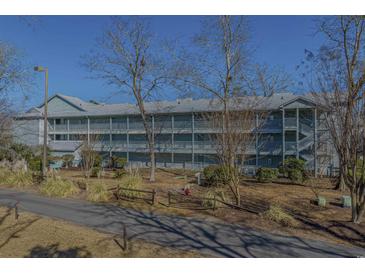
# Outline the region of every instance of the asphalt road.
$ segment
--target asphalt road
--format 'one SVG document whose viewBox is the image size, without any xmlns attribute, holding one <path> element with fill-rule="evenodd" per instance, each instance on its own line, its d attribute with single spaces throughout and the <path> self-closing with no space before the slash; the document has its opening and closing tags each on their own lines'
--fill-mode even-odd
<svg viewBox="0 0 365 274">
<path fill-rule="evenodd" d="M 143 212 L 111 205 L 97 204 L 77 200 L 48 198 L 29 193 L 0 189 L 0 204 L 11 207 L 19 201 L 19 209 L 41 215 L 64 220 L 74 223 L 87 226 L 98 230 L 116 234 L 121 234 L 125 225 L 129 239 L 138 238 L 169 247 L 185 250 L 194 250 L 215 257 L 350 257 L 365 256 L 365 249 L 357 248 L 351 248 L 340 245 L 335 245 L 320 241 L 304 239 L 296 237 L 276 235 L 234 225 L 186 217 L 174 216 Z"/>
</svg>

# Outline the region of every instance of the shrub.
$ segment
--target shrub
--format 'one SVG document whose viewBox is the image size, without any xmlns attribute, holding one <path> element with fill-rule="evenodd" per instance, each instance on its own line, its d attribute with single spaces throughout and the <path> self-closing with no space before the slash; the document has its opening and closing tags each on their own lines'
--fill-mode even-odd
<svg viewBox="0 0 365 274">
<path fill-rule="evenodd" d="M 123 169 L 117 169 L 119 170 L 115 170 L 113 176 L 113 177 L 119 179 L 117 178 L 122 178 L 126 173 L 127 172 Z"/>
<path fill-rule="evenodd" d="M 283 175 L 287 177 L 291 180 L 295 182 L 301 182 L 307 179 L 308 178 L 307 173 L 305 169 L 305 161 L 303 160 L 291 157 L 287 159 L 286 159 L 280 167 L 279 170 Z"/>
<path fill-rule="evenodd" d="M 93 167 L 97 167 L 101 168 L 102 164 L 102 157 L 101 155 L 96 153 L 95 156 L 94 163 Z"/>
<path fill-rule="evenodd" d="M 205 179 L 208 183 L 213 184 L 215 180 L 215 170 L 219 167 L 215 165 L 211 165 L 206 167 L 203 170 L 203 174 L 205 178 Z"/>
<path fill-rule="evenodd" d="M 98 202 L 105 202 L 109 200 L 110 196 L 110 195 L 105 184 L 102 182 L 98 182 L 100 181 L 96 182 L 90 183 L 87 185 L 87 199 L 91 201 Z"/>
<path fill-rule="evenodd" d="M 112 166 L 115 168 L 124 169 L 127 163 L 127 159 L 123 157 L 113 156 L 112 157 Z"/>
<path fill-rule="evenodd" d="M 259 182 L 270 182 L 274 179 L 277 179 L 278 177 L 278 173 L 279 173 L 278 169 L 274 168 L 267 168 L 261 167 L 263 168 L 259 168 L 256 173 L 256 177 Z"/>
<path fill-rule="evenodd" d="M 140 189 L 143 181 L 141 176 L 137 173 L 132 173 L 123 177 L 118 185 L 118 186 L 122 188 L 133 189 Z M 129 198 L 136 198 L 141 197 L 141 193 L 140 192 L 130 191 L 132 190 L 119 189 L 118 195 L 123 196 Z"/>
<path fill-rule="evenodd" d="M 276 205 L 271 205 L 269 209 L 263 213 L 263 216 L 267 219 L 271 221 L 273 221 L 283 226 L 291 227 L 295 227 L 297 225 L 297 221 L 291 215 L 287 213 L 280 207 Z"/>
<path fill-rule="evenodd" d="M 215 186 L 219 184 L 224 183 L 229 180 L 229 173 L 228 166 L 220 165 L 212 165 L 205 168 L 204 167 L 203 173 L 206 180 L 206 185 L 209 186 Z"/>
<path fill-rule="evenodd" d="M 40 156 L 36 156 L 28 160 L 28 165 L 29 169 L 31 169 L 33 171 L 41 171 L 42 169 L 42 161 Z"/>
<path fill-rule="evenodd" d="M 94 166 L 91 171 L 91 177 L 96 177 L 100 178 L 101 174 L 101 167 L 99 166 Z"/>
<path fill-rule="evenodd" d="M 303 180 L 303 172 L 299 170 L 293 169 L 295 170 L 292 170 L 288 171 L 288 177 L 291 181 L 296 182 L 302 182 Z"/>
<path fill-rule="evenodd" d="M 61 197 L 65 198 L 66 197 L 70 197 L 78 193 L 79 189 L 75 186 L 73 182 L 59 177 L 51 177 L 53 178 L 48 178 L 46 182 L 40 186 L 40 192 L 48 196 Z"/>
</svg>

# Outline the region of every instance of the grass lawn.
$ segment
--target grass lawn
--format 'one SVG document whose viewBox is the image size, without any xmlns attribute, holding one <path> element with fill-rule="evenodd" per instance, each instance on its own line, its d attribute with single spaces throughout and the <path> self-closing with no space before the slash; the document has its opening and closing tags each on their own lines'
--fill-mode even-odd
<svg viewBox="0 0 365 274">
<path fill-rule="evenodd" d="M 359 225 L 351 224 L 351 209 L 340 207 L 341 196 L 350 194 L 333 190 L 334 184 L 328 179 L 316 179 L 314 186 L 317 193 L 327 199 L 327 207 L 319 207 L 314 203 L 315 195 L 309 184 L 293 184 L 289 182 L 277 183 L 260 183 L 253 181 L 245 181 L 240 188 L 242 206 L 248 210 L 235 210 L 222 206 L 214 211 L 205 209 L 199 204 L 177 203 L 167 208 L 167 190 L 180 190 L 189 182 L 194 196 L 203 196 L 210 188 L 199 186 L 195 183 L 194 173 L 191 171 L 159 169 L 156 174 L 156 183 L 148 182 L 149 171 L 145 169 L 140 169 L 144 179 L 143 188 L 147 190 L 155 189 L 158 193 L 158 204 L 152 207 L 148 203 L 141 201 L 132 202 L 126 201 L 119 202 L 120 206 L 130 207 L 135 209 L 203 218 L 214 218 L 225 222 L 237 224 L 275 233 L 329 241 L 335 243 L 359 246 L 365 248 L 365 221 Z M 267 219 L 261 214 L 271 205 L 278 205 L 293 216 L 297 222 L 294 227 L 286 227 Z M 61 170 L 60 175 L 76 181 L 83 180 L 81 171 Z M 106 172 L 103 181 L 110 187 L 114 186 L 119 182 L 112 178 L 112 173 Z M 228 200 L 230 199 L 228 188 L 222 188 Z M 95 177 L 89 180 L 100 180 Z M 256 213 L 250 212 L 252 208 Z"/>
<path fill-rule="evenodd" d="M 314 203 L 315 195 L 309 184 L 293 184 L 289 182 L 275 183 L 259 183 L 253 180 L 243 182 L 240 189 L 243 210 L 234 210 L 223 205 L 218 206 L 217 210 L 206 209 L 199 203 L 174 203 L 167 207 L 167 191 L 180 191 L 189 182 L 193 196 L 203 196 L 212 189 L 196 185 L 193 171 L 157 169 L 156 182 L 152 183 L 148 181 L 149 170 L 145 169 L 140 170 L 144 180 L 142 186 L 145 191 L 155 189 L 157 193 L 157 203 L 153 206 L 141 200 L 131 201 L 117 201 L 113 199 L 109 202 L 134 209 L 164 214 L 173 214 L 185 216 L 190 216 L 203 219 L 211 219 L 236 224 L 274 233 L 328 241 L 334 243 L 359 246 L 365 248 L 365 219 L 361 225 L 351 224 L 351 209 L 340 207 L 341 196 L 347 194 L 333 190 L 334 184 L 328 179 L 316 179 L 314 185 L 317 193 L 327 199 L 327 207 L 319 207 Z M 284 226 L 267 217 L 264 213 L 271 205 L 277 205 L 292 216 L 295 220 L 295 226 Z M 58 176 L 77 182 L 85 181 L 82 172 L 78 170 L 64 170 L 59 171 Z M 102 180 L 109 188 L 118 185 L 118 180 L 113 178 L 113 172 L 105 172 L 103 179 L 90 178 L 90 181 Z M 221 187 L 219 191 L 224 191 L 227 200 L 233 200 L 227 187 Z M 81 190 L 74 198 L 86 199 L 86 192 Z M 37 191 L 36 186 L 28 190 Z"/>
<path fill-rule="evenodd" d="M 202 257 L 202 255 L 192 252 L 187 252 L 169 248 L 162 247 L 158 245 L 136 240 L 128 242 L 129 249 L 125 252 L 114 240 L 114 235 L 97 232 L 97 231 L 62 221 L 39 216 L 30 213 L 20 212 L 17 222 L 14 216 L 14 210 L 3 207 L 0 207 L 0 257 L 104 257 L 183 257 Z M 117 240 L 122 245 L 122 239 Z"/>
</svg>

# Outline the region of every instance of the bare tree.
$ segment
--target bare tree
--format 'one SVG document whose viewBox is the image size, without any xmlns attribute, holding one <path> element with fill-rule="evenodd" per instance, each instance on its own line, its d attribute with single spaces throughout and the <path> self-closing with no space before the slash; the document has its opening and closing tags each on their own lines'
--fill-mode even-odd
<svg viewBox="0 0 365 274">
<path fill-rule="evenodd" d="M 17 49 L 11 45 L 0 40 L 0 139 L 5 140 L 9 140 L 10 133 L 12 124 L 12 119 L 14 112 L 12 109 L 12 101 L 14 101 L 14 96 L 17 95 L 17 92 L 23 92 L 28 85 L 29 87 L 30 81 L 29 75 L 23 62 L 23 57 Z"/>
<path fill-rule="evenodd" d="M 255 97 L 239 97 L 231 100 L 229 105 L 229 109 L 226 113 L 218 112 L 220 111 L 209 113 L 204 115 L 205 119 L 208 120 L 215 132 L 209 135 L 213 144 L 215 145 L 217 154 L 219 161 L 222 165 L 223 176 L 235 199 L 236 205 L 240 206 L 240 195 L 239 188 L 241 176 L 241 170 L 247 158 L 250 148 L 255 145 L 257 134 L 256 130 L 258 130 L 263 120 L 263 112 L 259 114 L 256 110 L 259 102 Z M 214 106 L 214 108 L 219 109 L 219 106 Z"/>
<path fill-rule="evenodd" d="M 150 182 L 155 181 L 155 138 L 151 121 L 152 116 L 145 107 L 146 101 L 156 94 L 157 89 L 163 84 L 165 78 L 163 71 L 163 67 L 156 50 L 154 56 L 152 53 L 152 42 L 153 36 L 148 26 L 148 22 L 142 18 L 136 17 L 129 17 L 125 20 L 118 17 L 113 17 L 111 26 L 104 34 L 98 43 L 98 49 L 85 59 L 85 66 L 98 77 L 107 81 L 107 83 L 117 87 L 121 93 L 126 92 L 133 94 L 136 101 L 146 134 L 151 165 L 150 174 Z"/>
<path fill-rule="evenodd" d="M 254 82 L 252 77 L 255 72 L 255 66 L 249 61 L 250 51 L 248 24 L 244 16 L 220 16 L 218 17 L 208 17 L 203 21 L 201 33 L 194 38 L 195 46 L 191 53 L 184 51 L 176 58 L 175 73 L 172 78 L 173 85 L 182 91 L 199 92 L 204 96 L 212 99 L 212 109 L 214 113 L 205 115 L 207 119 L 212 121 L 219 129 L 218 133 L 210 135 L 218 148 L 217 152 L 220 163 L 226 167 L 227 181 L 238 205 L 240 204 L 239 185 L 239 175 L 238 162 L 244 162 L 247 153 L 247 149 L 255 137 L 251 130 L 255 124 L 255 114 L 254 109 L 259 100 L 257 84 L 253 87 Z M 264 80 L 262 72 L 262 80 Z"/>
<path fill-rule="evenodd" d="M 96 149 L 97 147 L 100 143 L 100 136 L 96 134 L 91 134 L 88 136 L 82 136 L 81 138 L 82 142 L 81 149 L 80 153 L 82 160 L 81 162 L 83 171 L 86 178 L 90 178 L 92 170 L 95 164 L 97 153 Z"/>
<path fill-rule="evenodd" d="M 339 157 L 340 171 L 343 181 L 350 191 L 352 200 L 352 222 L 360 223 L 365 210 L 365 137 L 364 132 L 365 110 L 364 105 L 365 101 L 365 64 L 364 60 L 365 54 L 365 18 L 361 16 L 342 16 L 338 17 L 325 17 L 319 24 L 319 31 L 327 37 L 327 43 L 320 48 L 318 55 L 313 57 L 313 94 L 324 107 L 325 122 L 331 136 L 332 142 Z"/>
</svg>

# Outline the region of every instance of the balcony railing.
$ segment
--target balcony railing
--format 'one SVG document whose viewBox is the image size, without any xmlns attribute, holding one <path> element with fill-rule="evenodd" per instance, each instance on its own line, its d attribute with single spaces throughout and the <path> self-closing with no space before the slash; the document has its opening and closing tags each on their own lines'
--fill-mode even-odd
<svg viewBox="0 0 365 274">
<path fill-rule="evenodd" d="M 285 127 L 296 127 L 297 123 L 297 118 L 295 117 L 291 117 L 289 118 L 285 118 Z"/>
<path fill-rule="evenodd" d="M 54 127 L 54 131 L 67 131 L 67 124 L 56 124 Z"/>
<path fill-rule="evenodd" d="M 110 129 L 110 123 L 90 123 L 90 130 L 99 131 L 111 130 Z"/>
<path fill-rule="evenodd" d="M 87 124 L 74 124 L 70 123 L 69 126 L 69 131 L 72 132 L 87 131 Z"/>
<path fill-rule="evenodd" d="M 282 127 L 282 120 L 280 119 L 271 119 L 273 120 L 268 119 L 267 120 L 261 121 L 258 122 L 259 125 L 258 126 L 264 129 L 281 129 Z"/>
<path fill-rule="evenodd" d="M 127 123 L 114 123 L 113 121 L 112 126 L 112 130 L 126 130 L 127 128 Z"/>
<path fill-rule="evenodd" d="M 174 148 L 177 149 L 191 149 L 192 147 L 192 141 L 175 141 L 174 144 Z"/>
<path fill-rule="evenodd" d="M 212 125 L 209 121 L 201 120 L 195 120 L 194 123 L 194 128 L 197 129 L 209 129 L 213 126 Z"/>
<path fill-rule="evenodd" d="M 272 152 L 272 151 L 280 149 L 281 151 L 282 146 L 282 142 L 280 141 L 266 141 L 268 142 L 263 142 L 258 145 L 258 150 L 259 148 L 260 152 Z M 256 149 L 255 148 L 254 144 L 252 149 Z"/>
<path fill-rule="evenodd" d="M 176 129 L 180 129 L 191 130 L 192 128 L 192 124 L 190 120 L 188 121 L 176 121 L 175 119 L 174 124 L 174 128 Z"/>
<path fill-rule="evenodd" d="M 285 151 L 296 151 L 297 147 L 297 143 L 295 142 L 289 141 L 291 142 L 285 142 Z"/>
<path fill-rule="evenodd" d="M 128 145 L 126 141 L 127 140 L 112 140 L 112 145 L 118 147 L 127 147 Z"/>
</svg>

